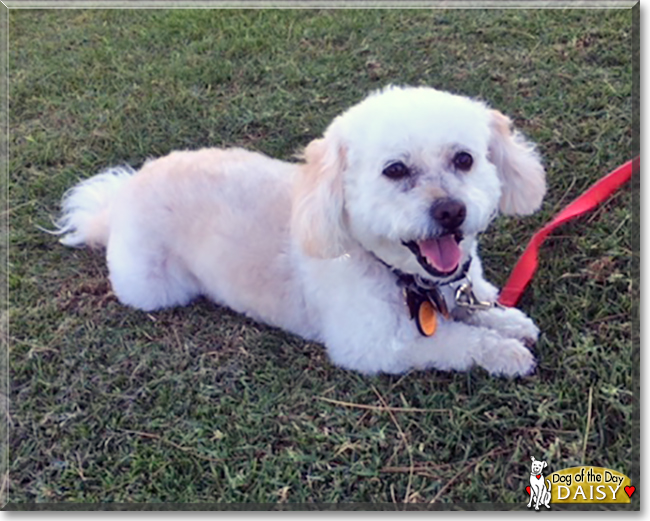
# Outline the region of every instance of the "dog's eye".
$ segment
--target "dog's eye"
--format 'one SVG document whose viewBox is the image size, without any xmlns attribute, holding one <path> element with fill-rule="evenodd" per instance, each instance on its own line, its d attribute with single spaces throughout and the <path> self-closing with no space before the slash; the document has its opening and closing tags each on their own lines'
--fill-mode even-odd
<svg viewBox="0 0 650 521">
<path fill-rule="evenodd" d="M 454 167 L 459 170 L 464 171 L 468 171 L 472 167 L 473 161 L 472 157 L 469 153 L 465 152 L 459 152 L 454 156 L 453 161 Z"/>
<path fill-rule="evenodd" d="M 396 162 L 391 164 L 384 169 L 382 173 L 387 177 L 391 179 L 400 179 L 406 177 L 410 175 L 410 171 L 408 167 L 404 163 L 400 162 Z"/>
</svg>

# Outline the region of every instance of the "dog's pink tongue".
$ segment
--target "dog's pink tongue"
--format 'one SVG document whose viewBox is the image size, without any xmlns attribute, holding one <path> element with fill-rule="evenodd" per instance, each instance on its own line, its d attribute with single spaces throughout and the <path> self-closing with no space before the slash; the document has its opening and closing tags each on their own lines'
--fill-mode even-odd
<svg viewBox="0 0 650 521">
<path fill-rule="evenodd" d="M 418 242 L 421 253 L 425 256 L 431 265 L 439 271 L 446 273 L 455 270 L 459 263 L 461 256 L 461 251 L 453 235 L 449 234 L 436 238 Z"/>
</svg>

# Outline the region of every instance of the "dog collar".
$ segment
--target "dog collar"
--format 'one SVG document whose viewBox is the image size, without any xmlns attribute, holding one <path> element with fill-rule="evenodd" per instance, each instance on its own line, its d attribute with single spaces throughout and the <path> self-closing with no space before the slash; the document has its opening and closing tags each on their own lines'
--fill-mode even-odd
<svg viewBox="0 0 650 521">
<path fill-rule="evenodd" d="M 474 312 L 498 307 L 504 308 L 499 302 L 480 301 L 473 292 L 472 285 L 468 272 L 472 259 L 471 255 L 463 265 L 459 273 L 453 278 L 442 283 L 435 282 L 417 275 L 407 274 L 391 266 L 374 254 L 375 258 L 390 270 L 397 278 L 397 285 L 401 287 L 406 305 L 411 319 L 415 321 L 418 330 L 422 335 L 427 337 L 431 336 L 436 332 L 438 323 L 437 315 L 441 315 L 446 319 L 451 318 L 458 321 L 467 320 Z M 466 281 L 457 288 L 454 295 L 454 307 L 451 313 L 440 288 L 462 280 Z"/>
<path fill-rule="evenodd" d="M 497 308 L 506 309 L 503 305 L 497 301 L 480 301 L 473 292 L 471 280 L 468 275 L 465 275 L 466 282 L 460 285 L 455 292 L 455 302 L 456 306 L 453 311 L 454 318 L 457 320 L 465 320 L 472 314 L 477 311 L 487 310 L 493 308 Z"/>
<path fill-rule="evenodd" d="M 445 298 L 440 290 L 440 286 L 445 286 L 466 278 L 471 261 L 471 256 L 464 264 L 458 275 L 452 279 L 443 283 L 437 283 L 419 276 L 404 273 L 380 260 L 384 264 L 396 275 L 398 284 L 402 289 L 406 305 L 411 319 L 415 321 L 418 330 L 422 335 L 427 337 L 431 336 L 436 332 L 438 323 L 437 316 L 441 315 L 448 320 L 451 316 Z"/>
</svg>

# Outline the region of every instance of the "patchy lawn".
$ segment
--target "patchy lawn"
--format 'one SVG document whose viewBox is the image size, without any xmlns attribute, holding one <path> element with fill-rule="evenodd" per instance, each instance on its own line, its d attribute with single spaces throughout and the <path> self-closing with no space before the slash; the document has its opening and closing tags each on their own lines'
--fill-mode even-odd
<svg viewBox="0 0 650 521">
<path fill-rule="evenodd" d="M 626 186 L 599 209 L 555 232 L 543 247 L 539 271 L 520 305 L 544 331 L 536 350 L 540 365 L 533 376 L 516 380 L 493 378 L 478 368 L 468 373 L 416 372 L 400 377 L 366 377 L 331 366 L 321 346 L 253 322 L 202 299 L 187 307 L 146 314 L 120 305 L 111 293 L 103 256 L 93 251 L 67 249 L 37 227 L 48 227 L 66 188 L 106 166 L 128 162 L 136 168 L 149 158 L 180 148 L 238 145 L 287 159 L 321 133 L 333 117 L 372 90 L 390 83 L 428 85 L 484 99 L 515 119 L 516 125 L 538 144 L 548 170 L 549 192 L 542 211 L 529 218 L 500 218 L 484 238 L 482 252 L 488 277 L 501 285 L 533 232 L 598 178 L 632 157 L 632 12 L 628 10 L 129 10 L 10 11 L 10 272 L 10 502 L 390 502 L 495 503 L 523 509 L 531 456 L 547 460 L 552 471 L 583 464 L 613 468 L 639 480 L 639 422 L 636 418 L 639 354 L 632 344 L 632 303 L 639 290 L 632 274 L 632 191 Z M 382 411 L 384 403 L 401 410 Z M 639 509 L 638 492 L 631 505 Z"/>
</svg>

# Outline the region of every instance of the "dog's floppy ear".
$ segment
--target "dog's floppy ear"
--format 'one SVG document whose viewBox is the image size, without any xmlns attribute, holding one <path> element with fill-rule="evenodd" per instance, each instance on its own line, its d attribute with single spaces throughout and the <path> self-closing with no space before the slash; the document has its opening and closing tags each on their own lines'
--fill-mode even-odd
<svg viewBox="0 0 650 521">
<path fill-rule="evenodd" d="M 491 110 L 491 135 L 489 147 L 489 160 L 496 166 L 502 185 L 502 194 L 500 202 L 501 213 L 526 215 L 534 212 L 539 208 L 546 191 L 545 172 L 533 144 L 526 141 L 521 134 L 511 129 L 511 120 L 499 111 Z"/>
<path fill-rule="evenodd" d="M 346 167 L 346 149 L 329 133 L 323 138 L 312 141 L 304 151 L 305 164 L 301 168 L 295 190 L 292 217 L 292 233 L 298 240 L 304 252 L 311 256 L 319 258 L 333 258 L 344 254 L 347 234 L 344 218 L 344 202 L 342 174 Z"/>
</svg>

